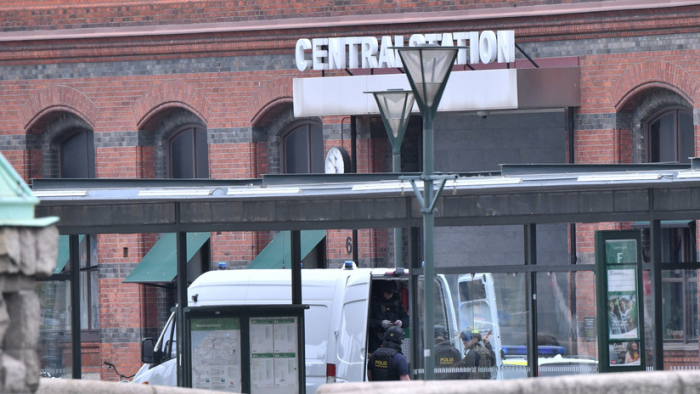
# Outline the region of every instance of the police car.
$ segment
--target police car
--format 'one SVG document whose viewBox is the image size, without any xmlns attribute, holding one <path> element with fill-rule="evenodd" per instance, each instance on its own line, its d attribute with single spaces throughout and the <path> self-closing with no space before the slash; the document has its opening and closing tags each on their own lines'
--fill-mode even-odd
<svg viewBox="0 0 700 394">
<path fill-rule="evenodd" d="M 564 347 L 558 346 L 539 346 L 539 352 L 538 363 L 539 377 L 548 377 L 579 374 L 590 374 L 598 372 L 598 363 L 593 357 L 587 356 L 566 356 L 566 351 Z M 504 379 L 528 378 L 528 366 L 526 357 L 527 353 L 526 346 L 503 346 L 502 351 L 503 360 L 502 365 Z"/>
</svg>

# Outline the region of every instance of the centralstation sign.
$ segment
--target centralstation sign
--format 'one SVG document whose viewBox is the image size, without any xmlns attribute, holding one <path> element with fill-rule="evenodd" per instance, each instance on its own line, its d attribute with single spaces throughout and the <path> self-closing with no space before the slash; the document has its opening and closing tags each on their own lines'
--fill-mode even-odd
<svg viewBox="0 0 700 394">
<path fill-rule="evenodd" d="M 311 70 L 319 71 L 324 70 L 388 68 L 398 68 L 402 66 L 397 47 L 427 45 L 454 46 L 466 48 L 459 50 L 455 64 L 460 65 L 473 64 L 510 63 L 515 61 L 515 52 L 514 31 L 480 31 L 433 34 L 414 34 L 409 37 L 407 43 L 403 35 L 389 36 L 383 36 L 379 39 L 371 36 L 359 37 L 336 37 L 308 39 L 303 37 L 297 41 L 295 51 L 295 61 L 297 68 L 301 71 Z"/>
<path fill-rule="evenodd" d="M 379 115 L 379 110 L 373 97 L 365 92 L 392 89 L 410 89 L 406 75 L 398 71 L 403 67 L 399 54 L 400 48 L 427 45 L 458 48 L 455 66 L 443 94 L 438 112 L 456 112 L 486 110 L 527 110 L 572 107 L 581 106 L 580 71 L 577 61 L 561 67 L 541 67 L 533 63 L 516 68 L 514 30 L 486 31 L 449 32 L 426 34 L 313 38 L 301 38 L 296 41 L 294 61 L 298 70 L 307 73 L 293 79 L 294 117 L 328 116 Z M 349 75 L 334 74 L 328 76 L 324 71 L 345 70 Z M 415 104 L 412 112 L 419 113 Z M 375 73 L 369 70 L 385 70 Z M 320 72 L 321 76 L 312 75 Z"/>
</svg>

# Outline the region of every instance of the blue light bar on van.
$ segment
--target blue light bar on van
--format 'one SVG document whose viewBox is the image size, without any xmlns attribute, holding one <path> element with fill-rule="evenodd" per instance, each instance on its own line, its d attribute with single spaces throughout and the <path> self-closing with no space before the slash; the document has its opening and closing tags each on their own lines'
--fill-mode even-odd
<svg viewBox="0 0 700 394">
<path fill-rule="evenodd" d="M 566 352 L 565 348 L 560 346 L 538 346 L 539 355 L 546 356 L 564 355 Z M 507 345 L 502 347 L 503 350 L 506 355 L 517 355 L 521 356 L 523 355 L 527 355 L 527 347 L 521 345 L 515 346 L 511 345 Z"/>
<path fill-rule="evenodd" d="M 352 269 L 357 268 L 354 262 L 355 261 L 345 261 L 343 267 L 345 269 Z"/>
</svg>

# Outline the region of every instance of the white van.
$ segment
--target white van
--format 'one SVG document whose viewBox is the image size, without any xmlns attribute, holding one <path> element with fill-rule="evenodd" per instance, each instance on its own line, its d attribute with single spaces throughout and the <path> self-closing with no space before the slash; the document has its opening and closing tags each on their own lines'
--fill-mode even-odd
<svg viewBox="0 0 700 394">
<path fill-rule="evenodd" d="M 359 269 L 351 264 L 339 269 L 302 269 L 302 303 L 310 306 L 305 312 L 306 393 L 314 394 L 320 385 L 332 382 L 357 382 L 366 380 L 366 351 L 369 333 L 368 322 L 373 291 L 379 281 L 398 281 L 401 296 L 407 306 L 408 273 L 402 269 Z M 194 281 L 188 290 L 188 307 L 232 305 L 291 304 L 291 270 L 232 270 L 207 272 Z M 176 386 L 175 345 L 175 318 L 173 314 L 168 321 L 155 346 L 155 362 L 143 365 L 134 378 L 132 382 Z M 435 286 L 435 323 L 446 326 L 457 343 L 457 321 L 450 290 L 444 277 L 437 275 Z M 152 339 L 146 338 L 142 345 L 142 354 L 149 354 Z M 404 348 L 408 356 L 408 340 L 404 340 Z M 412 311 L 408 311 L 410 318 L 416 318 Z M 422 303 L 422 294 L 418 295 Z"/>
<path fill-rule="evenodd" d="M 493 276 L 489 273 L 461 274 L 458 279 L 459 295 L 459 326 L 460 330 L 469 329 L 479 330 L 483 338 L 487 335 L 495 353 L 496 361 L 496 367 L 491 375 L 491 379 L 502 379 L 502 351 L 501 335 Z"/>
</svg>

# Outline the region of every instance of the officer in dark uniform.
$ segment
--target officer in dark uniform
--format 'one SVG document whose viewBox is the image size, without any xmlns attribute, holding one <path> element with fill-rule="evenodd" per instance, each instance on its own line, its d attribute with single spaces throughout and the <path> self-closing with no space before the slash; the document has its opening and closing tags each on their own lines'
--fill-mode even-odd
<svg viewBox="0 0 700 394">
<path fill-rule="evenodd" d="M 475 349 L 477 339 L 471 329 L 464 329 L 460 335 L 464 346 L 464 356 L 461 361 L 455 364 L 453 367 L 466 368 L 466 372 L 459 375 L 461 379 L 477 379 L 477 371 L 480 361 L 480 356 Z"/>
<path fill-rule="evenodd" d="M 384 340 L 381 347 L 375 350 L 370 357 L 368 363 L 368 380 L 373 381 L 410 380 L 407 358 L 401 353 L 401 345 L 404 338 L 403 330 L 397 326 L 391 326 L 385 331 Z"/>
<path fill-rule="evenodd" d="M 369 322 L 370 331 L 368 348 L 368 352 L 371 353 L 381 345 L 384 338 L 385 331 L 391 326 L 408 327 L 409 322 L 408 315 L 398 294 L 398 282 L 391 280 L 387 281 L 381 281 L 378 283 L 379 291 L 372 300 L 370 317 Z"/>
<path fill-rule="evenodd" d="M 460 378 L 459 374 L 453 371 L 454 365 L 461 360 L 461 353 L 450 343 L 448 331 L 443 325 L 437 325 L 434 327 L 435 341 L 435 379 L 439 380 L 456 379 Z"/>
</svg>

